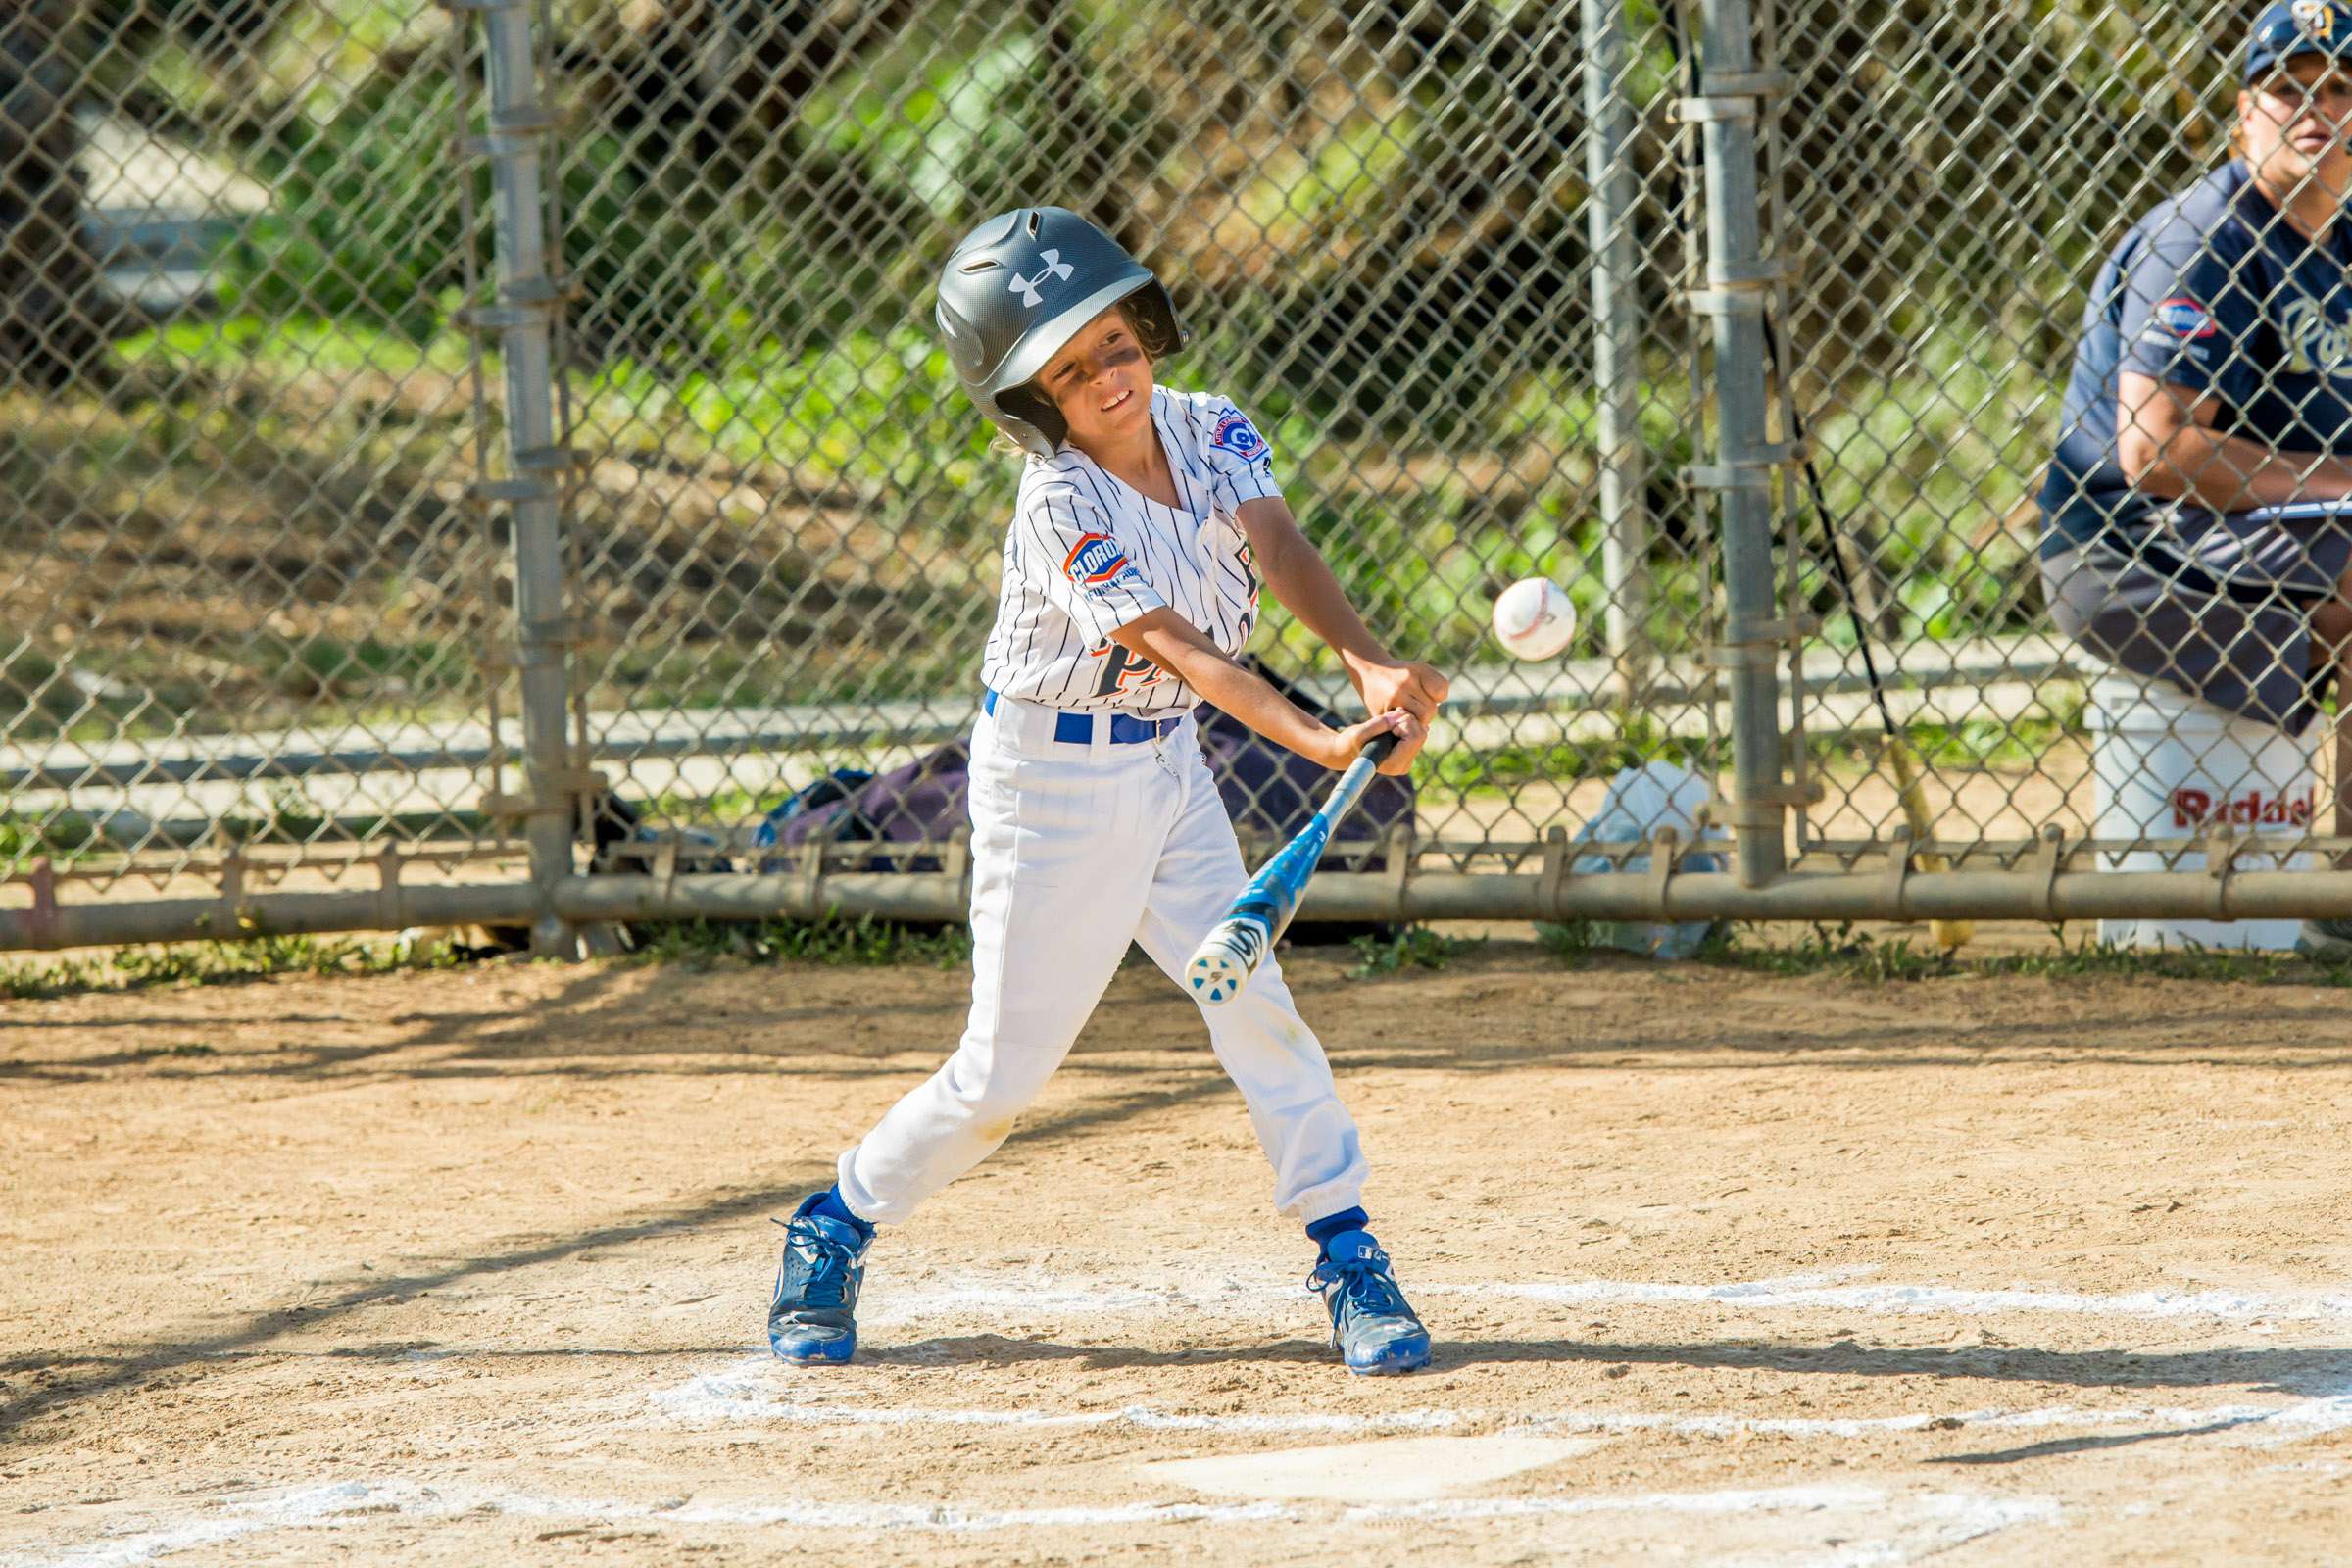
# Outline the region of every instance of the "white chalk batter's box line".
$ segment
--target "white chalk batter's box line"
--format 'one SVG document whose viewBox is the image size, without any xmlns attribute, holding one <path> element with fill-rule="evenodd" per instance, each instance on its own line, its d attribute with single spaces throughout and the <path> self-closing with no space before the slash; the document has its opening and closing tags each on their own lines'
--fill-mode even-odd
<svg viewBox="0 0 2352 1568">
<path fill-rule="evenodd" d="M 812 1499 L 702 1506 L 544 1497 L 394 1479 L 220 1499 L 218 1513 L 139 1534 L 114 1534 L 49 1554 L 1 1558 L 10 1568 L 122 1568 L 265 1532 L 354 1527 L 384 1515 L 429 1522 L 481 1511 L 603 1525 L 780 1527 L 852 1531 L 982 1531 L 1263 1521 L 1375 1523 L 1396 1520 L 1469 1521 L 1596 1513 L 1721 1514 L 1888 1510 L 1890 1494 L 1871 1489 L 1805 1487 L 1693 1494 L 1468 1498 L 1303 1509 L 1288 1502 L 1168 1503 L 1038 1510 Z M 651 1396 L 652 1418 L 669 1422 L 749 1421 L 798 1424 L 1042 1427 L 1128 1426 L 1141 1431 L 1348 1436 L 1493 1427 L 1536 1434 L 1872 1437 L 1955 1421 L 1982 1431 L 2144 1424 L 2246 1427 L 2234 1440 L 2268 1446 L 2352 1426 L 2352 1388 L 2276 1405 L 2158 1406 L 2099 1411 L 2067 1406 L 1839 1419 L 1622 1412 L 1534 1413 L 1427 1409 L 1369 1414 L 1207 1415 L 1134 1406 L 1115 1411 L 937 1410 L 841 1402 L 813 1379 L 803 1385 L 763 1355 Z M 2352 1297 L 2207 1291 L 2112 1295 L 1844 1283 L 1869 1270 L 1706 1286 L 1609 1281 L 1416 1285 L 1421 1296 L 1497 1297 L 1580 1305 L 1696 1304 L 1727 1308 L 1977 1316 L 2036 1312 L 2097 1317 L 2303 1322 L 2352 1321 Z M 1258 1316 L 1298 1301 L 1293 1291 L 1239 1287 L 1213 1294 L 1031 1280 L 906 1287 L 887 1318 L 905 1320 L 965 1307 L 1007 1309 L 1012 1316 L 1198 1312 L 1206 1307 Z M 1808 1565 L 1905 1563 L 2014 1525 L 2057 1518 L 2049 1499 L 1906 1491 L 1894 1495 L 1916 1540 L 1871 1539 L 1866 1520 L 1837 1551 L 1802 1553 Z"/>
<path fill-rule="evenodd" d="M 1132 1406 L 1117 1410 L 932 1409 L 830 1401 L 815 1382 L 780 1392 L 777 1364 L 762 1354 L 725 1373 L 705 1375 L 651 1396 L 656 1419 L 685 1423 L 750 1422 L 807 1426 L 1098 1427 L 1236 1434 L 1394 1434 L 1490 1426 L 1533 1433 L 1859 1438 L 1931 1428 L 1939 1421 L 1999 1430 L 2103 1427 L 2142 1422 L 2247 1429 L 2236 1440 L 2267 1447 L 2352 1426 L 2352 1386 L 2279 1403 L 2093 1409 L 2060 1405 L 2022 1410 L 1982 1409 L 1871 1418 L 1798 1418 L 1626 1412 L 1525 1412 L 1412 1410 L 1367 1415 L 1326 1413 L 1208 1415 Z M 1409 1293 L 1428 1298 L 1518 1298 L 1583 1306 L 1711 1305 L 1734 1311 L 1770 1310 L 1977 1317 L 2024 1314 L 2251 1323 L 2352 1321 L 2352 1296 L 2211 1291 L 2098 1294 L 2032 1289 L 1969 1290 L 1931 1285 L 1847 1283 L 1872 1270 L 1852 1269 L 1707 1286 L 1617 1281 L 1409 1285 Z M 1015 1285 L 964 1280 L 915 1284 L 894 1292 L 882 1281 L 863 1315 L 868 1324 L 911 1325 L 960 1310 L 989 1309 L 1015 1321 L 1213 1311 L 1253 1320 L 1296 1312 L 1301 1293 L 1237 1285 L 1214 1292 L 1164 1290 L 1046 1278 Z"/>
<path fill-rule="evenodd" d="M 1844 1283 L 1875 1272 L 1865 1267 L 1765 1280 L 1703 1285 L 1626 1281 L 1435 1283 L 1404 1278 L 1408 1297 L 1534 1301 L 1572 1306 L 1698 1305 L 1744 1311 L 1830 1311 L 1849 1314 L 1982 1317 L 2024 1314 L 2264 1323 L 2352 1323 L 2352 1294 L 2162 1290 L 2101 1295 L 2034 1288 L 1969 1289 L 1924 1285 Z M 1238 1284 L 1212 1291 L 1125 1286 L 1039 1277 L 1001 1280 L 965 1278 L 895 1286 L 884 1271 L 870 1280 L 860 1321 L 869 1325 L 900 1324 L 956 1311 L 987 1310 L 1021 1319 L 1122 1314 L 1216 1314 L 1257 1319 L 1290 1309 L 1309 1298 L 1303 1288 Z"/>
<path fill-rule="evenodd" d="M 1843 1550 L 1807 1549 L 1800 1560 L 1816 1568 L 1907 1563 L 2015 1525 L 2054 1523 L 2062 1511 L 2050 1498 L 1952 1492 L 1899 1492 L 1855 1485 L 1569 1496 L 1448 1499 L 1314 1508 L 1280 1502 L 1138 1504 L 1023 1509 L 807 1499 L 698 1505 L 688 1499 L 665 1504 L 537 1495 L 491 1488 L 428 1485 L 395 1478 L 342 1483 L 222 1500 L 220 1513 L 136 1533 L 108 1536 L 44 1555 L 11 1555 L 5 1568 L 122 1568 L 275 1531 L 348 1528 L 391 1520 L 416 1524 L 490 1514 L 541 1522 L 579 1522 L 590 1527 L 779 1528 L 813 1531 L 983 1533 L 1021 1530 L 1254 1523 L 1370 1525 L 1406 1521 L 1465 1523 L 1498 1519 L 1610 1515 L 1684 1517 L 1829 1514 L 1848 1539 Z M 1743 1562 L 1773 1561 L 1748 1553 Z"/>
<path fill-rule="evenodd" d="M 721 1373 L 706 1374 L 649 1396 L 656 1420 L 692 1426 L 745 1423 L 823 1428 L 924 1426 L 1051 1430 L 1096 1428 L 1247 1436 L 1286 1435 L 1375 1436 L 1489 1429 L 1526 1435 L 1628 1435 L 1647 1433 L 1725 1439 L 1754 1436 L 1861 1440 L 1949 1426 L 1978 1430 L 2084 1429 L 2140 1424 L 2245 1429 L 2238 1436 L 2254 1446 L 2275 1446 L 2352 1427 L 2352 1378 L 2341 1391 L 2270 1404 L 2169 1405 L 2099 1409 L 2066 1405 L 1846 1418 L 1765 1417 L 1748 1415 L 1590 1411 L 1540 1412 L 1427 1408 L 1361 1414 L 1323 1412 L 1235 1415 L 1182 1412 L 1136 1404 L 1112 1410 L 1058 1411 L 1010 1408 L 930 1408 L 846 1401 L 844 1394 L 814 1386 L 814 1380 L 840 1373 L 790 1374 L 760 1353 Z"/>
</svg>

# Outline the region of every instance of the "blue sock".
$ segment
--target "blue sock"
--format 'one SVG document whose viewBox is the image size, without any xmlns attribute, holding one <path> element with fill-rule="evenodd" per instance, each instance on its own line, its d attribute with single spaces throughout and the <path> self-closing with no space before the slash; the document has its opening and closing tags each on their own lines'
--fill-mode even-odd
<svg viewBox="0 0 2352 1568">
<path fill-rule="evenodd" d="M 869 1240 L 875 1235 L 876 1227 L 853 1212 L 843 1200 L 836 1184 L 818 1198 L 809 1212 L 822 1215 L 853 1227 L 864 1238 Z"/>
<path fill-rule="evenodd" d="M 1308 1237 L 1317 1244 L 1320 1256 L 1327 1256 L 1330 1240 L 1341 1234 L 1368 1228 L 1368 1215 L 1362 1207 L 1354 1206 L 1309 1223 L 1305 1227 Z"/>
</svg>

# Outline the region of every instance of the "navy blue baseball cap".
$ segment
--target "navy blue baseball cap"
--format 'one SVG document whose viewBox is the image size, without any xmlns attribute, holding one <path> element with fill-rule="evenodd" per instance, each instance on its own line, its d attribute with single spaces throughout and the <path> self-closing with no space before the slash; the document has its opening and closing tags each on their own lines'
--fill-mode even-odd
<svg viewBox="0 0 2352 1568">
<path fill-rule="evenodd" d="M 2322 54 L 2352 62 L 2352 0 L 2279 0 L 2264 9 L 2254 24 L 2247 47 L 2244 69 L 2245 81 L 2252 83 L 2288 59 L 2305 54 Z"/>
</svg>

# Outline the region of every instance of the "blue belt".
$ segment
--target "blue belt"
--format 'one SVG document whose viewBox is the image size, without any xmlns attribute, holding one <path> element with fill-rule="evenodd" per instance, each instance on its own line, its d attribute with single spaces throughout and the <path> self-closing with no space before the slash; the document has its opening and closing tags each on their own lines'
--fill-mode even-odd
<svg viewBox="0 0 2352 1568">
<path fill-rule="evenodd" d="M 1109 715 L 1109 743 L 1115 745 L 1148 742 L 1171 735 L 1183 721 L 1183 713 L 1152 721 L 1120 711 Z M 1055 715 L 1054 740 L 1059 743 L 1090 745 L 1095 738 L 1095 714 L 1059 710 Z M 1000 698 L 994 690 L 984 688 L 984 711 L 995 713 Z"/>
</svg>

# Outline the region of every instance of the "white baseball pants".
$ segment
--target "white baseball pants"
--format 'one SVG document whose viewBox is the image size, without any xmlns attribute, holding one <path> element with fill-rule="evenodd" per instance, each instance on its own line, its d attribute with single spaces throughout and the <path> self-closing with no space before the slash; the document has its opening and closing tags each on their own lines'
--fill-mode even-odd
<svg viewBox="0 0 2352 1568">
<path fill-rule="evenodd" d="M 944 1066 L 901 1100 L 838 1163 L 839 1190 L 851 1210 L 873 1223 L 896 1223 L 997 1148 L 1059 1066 L 1134 940 L 1179 985 L 1190 955 L 1248 881 L 1235 835 L 1189 717 L 1162 740 L 1110 744 L 1108 715 L 1096 714 L 1091 744 L 1055 741 L 1055 710 L 1002 698 L 974 730 L 971 760 L 973 995 L 966 1032 Z M 1269 956 L 1238 999 L 1205 1012 L 1214 1055 L 1244 1096 L 1256 1137 L 1274 1169 L 1276 1208 L 1303 1224 L 1356 1205 L 1367 1171 L 1354 1122 L 1338 1098 L 1328 1061 Z"/>
</svg>

